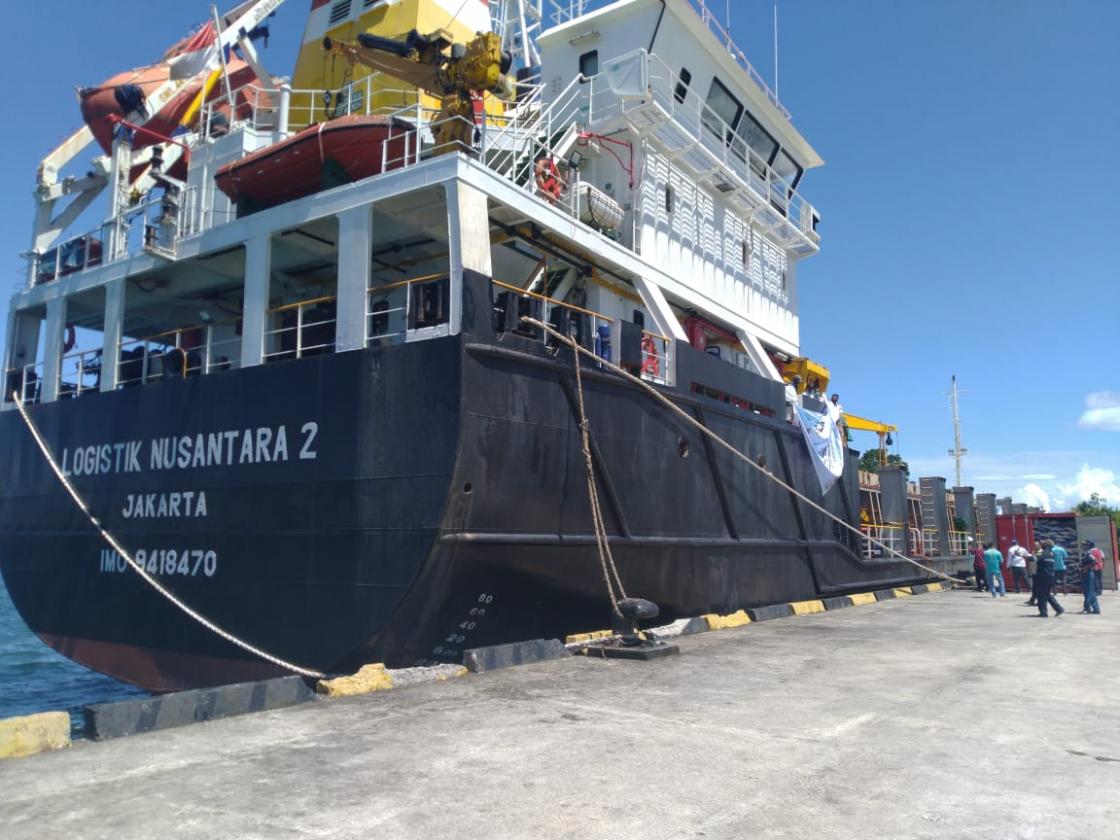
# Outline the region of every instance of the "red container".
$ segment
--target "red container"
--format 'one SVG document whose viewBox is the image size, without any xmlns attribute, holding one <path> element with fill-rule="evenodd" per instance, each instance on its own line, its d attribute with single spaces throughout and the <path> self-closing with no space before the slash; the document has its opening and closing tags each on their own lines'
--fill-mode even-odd
<svg viewBox="0 0 1120 840">
<path fill-rule="evenodd" d="M 1080 577 L 1077 572 L 1081 556 L 1080 539 L 1077 523 L 1078 516 L 1072 512 L 1053 513 L 1004 514 L 995 516 L 997 541 L 995 547 L 999 549 L 1005 558 L 1012 539 L 1017 540 L 1020 545 L 1033 554 L 1036 541 L 1050 539 L 1068 550 L 1067 567 L 1069 584 L 1080 587 Z M 1111 545 L 1098 545 L 1106 553 L 1106 566 L 1111 565 L 1111 569 L 1106 568 L 1104 584 L 1106 588 L 1120 577 L 1120 551 L 1118 551 L 1116 530 L 1114 526 L 1109 529 Z M 1013 584 L 1013 579 L 1005 562 L 1001 565 L 1004 575 L 1005 585 Z"/>
</svg>

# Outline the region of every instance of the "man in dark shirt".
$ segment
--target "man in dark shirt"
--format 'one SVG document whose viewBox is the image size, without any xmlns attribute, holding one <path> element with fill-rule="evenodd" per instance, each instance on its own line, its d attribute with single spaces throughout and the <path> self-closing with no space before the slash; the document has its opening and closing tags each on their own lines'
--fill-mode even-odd
<svg viewBox="0 0 1120 840">
<path fill-rule="evenodd" d="M 1055 610 L 1055 617 L 1062 616 L 1064 610 L 1054 596 L 1052 590 L 1054 579 L 1054 562 L 1051 550 L 1052 544 L 1048 539 L 1037 558 L 1036 565 L 1034 594 L 1036 598 L 1040 617 L 1048 617 L 1047 607 L 1048 603 Z"/>
</svg>

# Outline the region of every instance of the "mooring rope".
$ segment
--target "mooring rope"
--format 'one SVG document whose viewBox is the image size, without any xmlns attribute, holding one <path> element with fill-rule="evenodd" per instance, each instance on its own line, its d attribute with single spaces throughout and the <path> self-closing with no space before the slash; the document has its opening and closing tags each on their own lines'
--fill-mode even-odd
<svg viewBox="0 0 1120 840">
<path fill-rule="evenodd" d="M 668 408 L 690 425 L 764 476 L 771 480 L 799 499 L 860 538 L 881 549 L 889 555 L 912 565 L 938 578 L 959 585 L 959 580 L 922 564 L 862 532 L 786 483 L 687 413 L 648 383 L 617 365 L 596 355 L 568 336 L 564 335 L 547 324 L 528 316 L 522 316 L 522 322 L 537 327 L 573 349 L 637 385 L 653 398 Z M 582 406 L 582 390 L 579 398 Z"/>
<path fill-rule="evenodd" d="M 623 618 L 618 602 L 615 589 L 623 599 L 627 596 L 612 555 L 599 501 L 590 445 L 589 425 L 585 410 L 580 360 L 578 354 L 573 354 L 582 449 L 585 463 L 589 499 L 602 573 L 613 611 L 619 618 Z"/>
<path fill-rule="evenodd" d="M 17 390 L 12 396 L 22 418 L 47 462 L 74 502 L 104 539 L 128 564 L 139 576 L 161 595 L 187 615 L 207 629 L 238 647 L 258 657 L 299 675 L 317 679 L 324 677 L 323 673 L 296 665 L 257 647 L 243 640 L 219 626 L 185 603 L 160 583 L 133 559 L 132 555 L 106 530 L 92 512 L 58 464 L 53 454 L 30 417 Z"/>
</svg>

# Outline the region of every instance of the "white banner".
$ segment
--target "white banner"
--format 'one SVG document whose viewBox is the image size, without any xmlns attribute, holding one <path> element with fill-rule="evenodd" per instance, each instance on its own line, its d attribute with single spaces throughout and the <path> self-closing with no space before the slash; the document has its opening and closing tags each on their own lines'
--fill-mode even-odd
<svg viewBox="0 0 1120 840">
<path fill-rule="evenodd" d="M 843 473 L 845 460 L 845 449 L 840 430 L 828 412 L 819 414 L 796 405 L 800 428 L 812 458 L 822 492 L 826 493 Z"/>
</svg>

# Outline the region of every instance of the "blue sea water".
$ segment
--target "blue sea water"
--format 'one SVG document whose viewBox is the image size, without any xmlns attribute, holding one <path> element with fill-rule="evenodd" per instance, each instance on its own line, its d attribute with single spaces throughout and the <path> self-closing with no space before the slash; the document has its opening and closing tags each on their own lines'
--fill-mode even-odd
<svg viewBox="0 0 1120 840">
<path fill-rule="evenodd" d="M 72 729 L 75 735 L 81 734 L 81 711 L 85 705 L 147 695 L 146 692 L 90 670 L 67 659 L 46 646 L 26 626 L 16 610 L 3 583 L 0 578 L 0 718 L 32 714 L 45 711 L 65 710 L 71 713 Z"/>
</svg>

